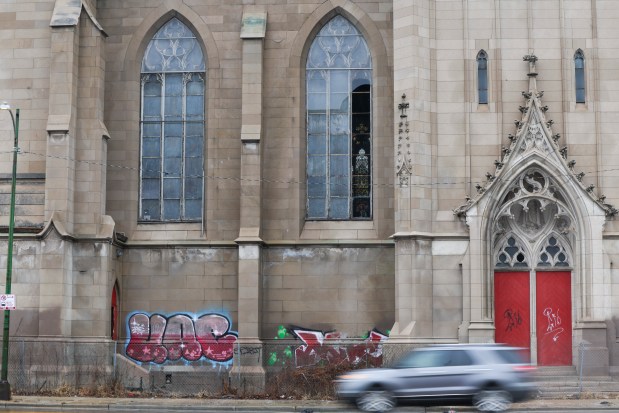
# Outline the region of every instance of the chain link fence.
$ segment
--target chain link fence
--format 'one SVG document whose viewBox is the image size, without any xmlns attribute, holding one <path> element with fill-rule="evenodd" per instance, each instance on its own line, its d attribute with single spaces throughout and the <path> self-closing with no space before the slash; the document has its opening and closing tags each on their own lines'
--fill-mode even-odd
<svg viewBox="0 0 619 413">
<path fill-rule="evenodd" d="M 619 398 L 619 381 L 609 373 L 609 356 L 607 347 L 598 347 L 583 341 L 578 346 L 574 355 L 575 366 L 539 366 L 537 370 L 536 379 L 538 383 L 539 397 L 548 399 L 587 398 L 601 397 L 606 398 Z"/>
<path fill-rule="evenodd" d="M 17 394 L 79 395 L 88 396 L 152 396 L 185 397 L 257 397 L 287 399 L 331 399 L 335 397 L 333 381 L 338 375 L 354 369 L 391 366 L 417 345 L 365 339 L 344 339 L 324 341 L 303 341 L 296 339 L 268 340 L 257 343 L 234 343 L 234 361 L 216 362 L 202 358 L 192 362 L 182 359 L 162 363 L 137 363 L 124 355 L 125 344 L 113 342 L 31 340 L 21 339 L 10 342 L 9 379 L 13 391 Z M 619 384 L 608 372 L 608 350 L 583 343 L 578 347 L 575 366 L 538 367 L 536 378 L 541 398 L 586 398 L 602 394 L 606 397 L 619 397 Z"/>
</svg>

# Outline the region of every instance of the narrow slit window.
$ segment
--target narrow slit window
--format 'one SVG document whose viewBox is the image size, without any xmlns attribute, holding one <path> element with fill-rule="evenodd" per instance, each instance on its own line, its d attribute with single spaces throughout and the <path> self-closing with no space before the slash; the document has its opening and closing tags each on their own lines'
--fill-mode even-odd
<svg viewBox="0 0 619 413">
<path fill-rule="evenodd" d="M 477 66 L 478 88 L 478 104 L 488 104 L 488 62 L 487 53 L 482 49 L 477 56 Z"/>
<path fill-rule="evenodd" d="M 574 55 L 575 73 L 575 85 L 576 99 L 576 103 L 585 103 L 585 63 L 584 54 L 582 50 L 578 49 Z"/>
</svg>

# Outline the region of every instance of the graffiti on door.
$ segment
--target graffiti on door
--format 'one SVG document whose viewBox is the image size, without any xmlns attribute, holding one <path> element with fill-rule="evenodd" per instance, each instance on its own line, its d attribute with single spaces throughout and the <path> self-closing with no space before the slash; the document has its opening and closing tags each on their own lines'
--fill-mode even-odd
<svg viewBox="0 0 619 413">
<path fill-rule="evenodd" d="M 547 317 L 547 325 L 546 334 L 552 335 L 552 340 L 557 343 L 560 334 L 564 332 L 564 328 L 561 325 L 561 319 L 559 315 L 559 311 L 558 307 L 555 313 L 549 306 L 543 310 L 543 315 Z"/>
<path fill-rule="evenodd" d="M 515 328 L 523 324 L 523 319 L 521 315 L 519 310 L 514 310 L 511 308 L 509 308 L 504 311 L 504 317 L 507 321 L 505 332 L 511 332 Z"/>
<path fill-rule="evenodd" d="M 196 361 L 203 357 L 208 360 L 215 362 L 225 362 L 231 360 L 233 356 L 233 347 L 239 335 L 235 332 L 230 331 L 230 321 L 226 316 L 216 313 L 208 313 L 195 318 L 185 314 L 175 314 L 168 317 L 158 314 L 135 313 L 129 317 L 128 322 L 129 339 L 126 349 L 126 354 L 129 358 L 141 362 L 152 362 L 161 364 L 167 361 L 173 361 L 183 359 L 187 361 Z"/>
</svg>

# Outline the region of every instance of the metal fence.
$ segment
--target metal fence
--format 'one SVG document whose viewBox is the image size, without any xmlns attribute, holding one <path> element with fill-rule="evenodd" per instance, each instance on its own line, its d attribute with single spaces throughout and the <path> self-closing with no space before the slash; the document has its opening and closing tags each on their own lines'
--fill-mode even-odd
<svg viewBox="0 0 619 413">
<path fill-rule="evenodd" d="M 334 397 L 332 380 L 338 375 L 352 369 L 390 366 L 416 346 L 411 344 L 358 339 L 306 342 L 297 339 L 273 340 L 256 343 L 236 343 L 234 349 L 234 361 L 217 362 L 203 358 L 193 361 L 182 359 L 161 363 L 137 363 L 124 354 L 125 344 L 112 342 L 29 340 L 21 339 L 10 342 L 9 381 L 14 392 L 18 394 L 41 394 L 111 396 L 146 395 L 204 397 L 241 397 L 251 395 L 272 398 L 306 398 L 329 399 Z M 585 343 L 579 346 L 575 366 L 539 367 L 536 379 L 540 388 L 539 396 L 546 398 L 582 398 L 597 394 L 619 395 L 619 384 L 608 372 L 608 350 Z"/>
</svg>

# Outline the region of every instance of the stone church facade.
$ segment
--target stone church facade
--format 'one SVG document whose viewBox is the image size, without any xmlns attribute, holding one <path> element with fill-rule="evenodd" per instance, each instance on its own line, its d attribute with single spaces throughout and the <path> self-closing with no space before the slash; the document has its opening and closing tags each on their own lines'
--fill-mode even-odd
<svg viewBox="0 0 619 413">
<path fill-rule="evenodd" d="M 282 325 L 299 340 L 322 340 L 330 334 L 413 345 L 466 342 L 505 342 L 526 348 L 533 364 L 578 366 L 580 346 L 586 345 L 596 362 L 587 367 L 592 374 L 617 374 L 619 367 L 616 320 L 619 315 L 619 275 L 613 264 L 619 257 L 619 227 L 617 223 L 619 148 L 615 136 L 619 97 L 616 20 L 619 6 L 607 1 L 427 0 L 180 1 L 61 0 L 0 2 L 0 99 L 20 109 L 17 188 L 12 292 L 17 295 L 17 309 L 11 313 L 11 340 L 123 343 L 114 350 L 132 363 L 165 367 L 202 360 L 264 380 L 265 345 Z M 10 116 L 0 110 L 0 182 L 1 267 L 6 269 L 13 131 Z"/>
</svg>

